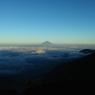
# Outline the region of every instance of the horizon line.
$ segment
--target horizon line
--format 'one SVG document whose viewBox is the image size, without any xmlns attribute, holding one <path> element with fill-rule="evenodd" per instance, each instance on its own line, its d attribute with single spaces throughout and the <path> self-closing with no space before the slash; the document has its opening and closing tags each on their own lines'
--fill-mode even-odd
<svg viewBox="0 0 95 95">
<path fill-rule="evenodd" d="M 0 43 L 0 45 L 40 45 L 44 42 L 40 43 Z M 52 45 L 60 44 L 61 46 L 61 44 L 74 45 L 95 45 L 95 43 L 52 43 Z"/>
</svg>

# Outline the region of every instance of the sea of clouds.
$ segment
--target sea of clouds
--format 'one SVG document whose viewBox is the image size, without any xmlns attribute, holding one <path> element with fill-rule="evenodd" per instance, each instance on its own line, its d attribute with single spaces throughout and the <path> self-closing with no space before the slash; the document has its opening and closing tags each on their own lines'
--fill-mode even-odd
<svg viewBox="0 0 95 95">
<path fill-rule="evenodd" d="M 80 49 L 76 47 L 68 48 L 68 49 L 65 47 L 27 47 L 11 46 L 4 46 L 2 47 L 1 45 L 0 50 L 0 75 L 5 76 L 6 76 L 10 77 L 19 81 L 22 80 L 26 80 L 31 79 L 37 81 L 35 80 L 39 80 L 53 68 L 58 65 L 58 64 L 67 62 L 72 61 L 76 59 L 80 58 L 84 56 L 86 56 L 86 54 L 80 53 L 81 47 Z"/>
</svg>

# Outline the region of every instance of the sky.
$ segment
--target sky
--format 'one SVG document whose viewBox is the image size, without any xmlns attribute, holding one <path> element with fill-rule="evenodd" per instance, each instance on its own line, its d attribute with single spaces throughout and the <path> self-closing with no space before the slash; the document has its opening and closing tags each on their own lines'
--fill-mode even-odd
<svg viewBox="0 0 95 95">
<path fill-rule="evenodd" d="M 33 44 L 41 43 L 45 41 L 49 41 L 53 43 L 72 44 L 95 44 L 95 0 L 0 0 L 0 44 L 30 44 L 35 43 Z"/>
</svg>

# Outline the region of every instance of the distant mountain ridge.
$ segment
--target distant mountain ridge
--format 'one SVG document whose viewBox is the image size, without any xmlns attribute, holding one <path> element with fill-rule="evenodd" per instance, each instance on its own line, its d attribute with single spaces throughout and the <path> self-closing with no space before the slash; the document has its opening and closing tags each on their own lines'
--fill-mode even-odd
<svg viewBox="0 0 95 95">
<path fill-rule="evenodd" d="M 42 45 L 53 45 L 51 42 L 47 41 L 46 41 L 41 44 Z"/>
<path fill-rule="evenodd" d="M 85 54 L 91 53 L 95 53 L 95 50 L 88 49 L 84 49 L 79 52 L 81 52 Z"/>
</svg>

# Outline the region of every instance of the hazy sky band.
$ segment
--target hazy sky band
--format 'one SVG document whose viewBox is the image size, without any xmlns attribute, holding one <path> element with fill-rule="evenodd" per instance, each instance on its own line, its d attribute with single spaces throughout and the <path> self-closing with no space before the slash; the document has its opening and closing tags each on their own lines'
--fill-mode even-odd
<svg viewBox="0 0 95 95">
<path fill-rule="evenodd" d="M 53 43 L 69 43 L 95 44 L 95 0 L 0 0 L 0 44 L 8 43 L 41 43 L 48 40 L 49 41 Z"/>
</svg>

